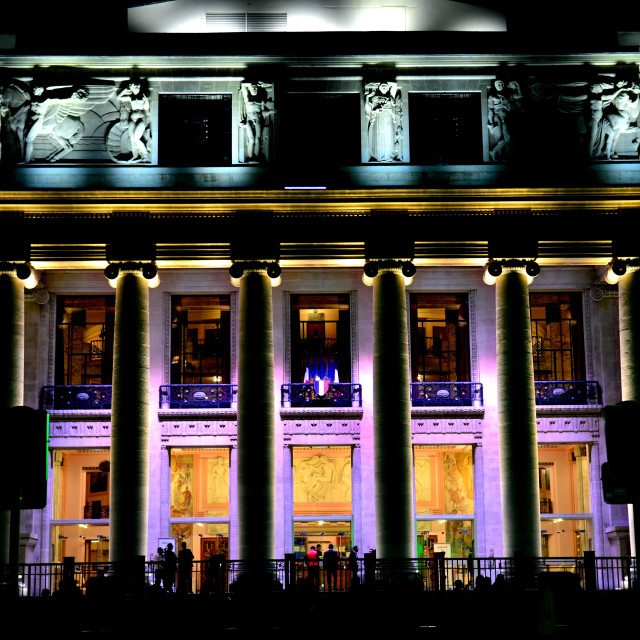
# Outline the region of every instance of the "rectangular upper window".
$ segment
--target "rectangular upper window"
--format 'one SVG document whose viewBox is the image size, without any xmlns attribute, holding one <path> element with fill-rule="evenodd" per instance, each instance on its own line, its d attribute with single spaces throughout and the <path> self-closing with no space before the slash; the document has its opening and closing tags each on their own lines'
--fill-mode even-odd
<svg viewBox="0 0 640 640">
<path fill-rule="evenodd" d="M 535 380 L 585 380 L 585 371 L 581 293 L 530 293 L 532 344 Z"/>
<path fill-rule="evenodd" d="M 230 296 L 177 296 L 172 296 L 171 345 L 171 384 L 199 384 L 230 383 L 231 364 L 230 359 Z"/>
<path fill-rule="evenodd" d="M 411 92 L 409 96 L 409 107 L 411 155 L 411 163 L 431 165 L 438 164 L 474 164 L 482 162 L 482 122 L 480 93 L 474 92 L 423 93 Z"/>
<path fill-rule="evenodd" d="M 55 376 L 55 385 L 110 385 L 112 380 L 114 323 L 115 315 L 115 296 L 59 296 L 57 302 Z"/>
<path fill-rule="evenodd" d="M 410 295 L 411 352 L 412 382 L 461 382 L 470 381 L 470 353 L 468 315 L 468 294 L 438 293 L 421 293 Z"/>
<path fill-rule="evenodd" d="M 159 102 L 159 159 L 161 164 L 167 166 L 223 166 L 230 165 L 232 161 L 231 150 L 231 94 L 161 94 Z"/>
<path fill-rule="evenodd" d="M 323 295 L 302 294 L 291 296 L 291 383 L 311 382 L 318 377 L 323 380 L 327 378 L 329 382 L 351 383 L 350 315 L 349 294 L 331 294 Z"/>
</svg>

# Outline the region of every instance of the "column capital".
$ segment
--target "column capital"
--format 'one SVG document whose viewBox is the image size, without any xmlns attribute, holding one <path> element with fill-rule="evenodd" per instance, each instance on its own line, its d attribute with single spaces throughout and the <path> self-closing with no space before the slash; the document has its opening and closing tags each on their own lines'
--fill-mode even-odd
<svg viewBox="0 0 640 640">
<path fill-rule="evenodd" d="M 159 282 L 158 271 L 157 267 L 154 261 L 147 262 L 125 261 L 120 262 L 112 262 L 105 268 L 104 273 L 105 277 L 109 280 L 110 285 L 115 288 L 115 284 L 119 276 L 128 274 L 132 274 L 146 279 L 150 288 L 154 288 L 158 286 Z"/>
<path fill-rule="evenodd" d="M 640 269 L 640 258 L 636 257 L 614 257 L 608 266 L 605 279 L 608 284 L 617 284 L 618 280 L 628 273 L 636 271 Z"/>
<path fill-rule="evenodd" d="M 26 262 L 18 262 L 2 261 L 0 264 L 0 275 L 6 275 L 16 277 L 23 282 L 25 288 L 30 289 L 34 288 L 37 284 L 37 279 L 30 265 Z"/>
<path fill-rule="evenodd" d="M 484 282 L 489 285 L 494 285 L 498 276 L 511 272 L 520 272 L 525 274 L 528 280 L 528 284 L 532 283 L 534 278 L 540 273 L 540 268 L 537 262 L 531 259 L 517 258 L 507 258 L 505 259 L 490 259 L 485 266 L 485 270 L 483 278 Z"/>
<path fill-rule="evenodd" d="M 281 281 L 281 268 L 278 261 L 256 260 L 240 260 L 234 262 L 229 269 L 231 284 L 236 287 L 240 287 L 240 282 L 243 276 L 249 273 L 260 273 L 268 276 L 271 280 L 272 287 L 277 287 Z"/>
<path fill-rule="evenodd" d="M 405 285 L 410 285 L 417 269 L 411 260 L 382 259 L 380 260 L 370 260 L 365 263 L 362 279 L 364 284 L 368 286 L 373 286 L 373 282 L 376 276 L 384 272 L 393 272 L 401 274 L 405 279 Z"/>
</svg>

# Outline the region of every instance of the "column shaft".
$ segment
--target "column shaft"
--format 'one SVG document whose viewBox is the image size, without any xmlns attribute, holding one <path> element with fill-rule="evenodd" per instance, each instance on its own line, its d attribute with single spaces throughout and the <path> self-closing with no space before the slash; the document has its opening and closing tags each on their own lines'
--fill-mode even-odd
<svg viewBox="0 0 640 640">
<path fill-rule="evenodd" d="M 497 279 L 496 318 L 498 402 L 500 461 L 504 554 L 509 557 L 519 554 L 529 557 L 541 557 L 539 485 L 536 412 L 529 298 L 527 278 L 523 271 L 508 271 Z"/>
<path fill-rule="evenodd" d="M 148 517 L 149 427 L 149 332 L 148 283 L 140 274 L 125 272 L 119 276 L 117 283 L 114 346 L 111 445 L 110 536 L 110 560 L 115 561 L 126 561 L 136 556 L 147 555 Z"/>
<path fill-rule="evenodd" d="M 374 408 L 374 457 L 377 555 L 382 558 L 409 558 L 415 555 L 414 498 L 412 464 L 410 385 L 409 357 L 404 279 L 400 271 L 381 271 L 374 281 L 374 350 L 373 373 Z"/>
<path fill-rule="evenodd" d="M 633 401 L 640 402 L 640 270 L 628 272 L 618 281 L 619 293 L 619 322 L 622 401 Z M 637 505 L 629 505 L 628 510 L 630 530 L 631 550 L 632 555 L 637 555 L 638 551 L 639 522 L 640 516 L 640 509 Z"/>
<path fill-rule="evenodd" d="M 23 405 L 24 371 L 24 285 L 16 276 L 7 274 L 0 274 L 0 335 L 0 410 Z M 0 510 L 0 564 L 9 563 L 10 523 L 10 510 Z"/>
<path fill-rule="evenodd" d="M 240 279 L 239 324 L 238 398 L 238 430 L 237 449 L 238 471 L 237 483 L 238 503 L 238 557 L 242 560 L 262 561 L 275 558 L 275 427 L 274 404 L 274 368 L 271 283 L 269 277 L 261 271 L 249 271 Z"/>
</svg>

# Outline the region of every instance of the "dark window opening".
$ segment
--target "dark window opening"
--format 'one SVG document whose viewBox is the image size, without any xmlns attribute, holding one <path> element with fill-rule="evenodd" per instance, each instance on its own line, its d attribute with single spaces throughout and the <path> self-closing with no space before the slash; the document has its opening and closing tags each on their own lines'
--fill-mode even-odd
<svg viewBox="0 0 640 640">
<path fill-rule="evenodd" d="M 350 321 L 349 294 L 339 294 L 335 295 L 291 295 L 291 321 L 292 333 L 291 356 L 291 383 L 312 382 L 317 376 L 321 379 L 327 378 L 330 382 L 351 383 Z"/>
<path fill-rule="evenodd" d="M 232 161 L 231 146 L 231 94 L 161 94 L 159 104 L 159 124 L 160 136 L 159 158 L 160 164 L 172 166 L 221 166 L 230 165 Z"/>
<path fill-rule="evenodd" d="M 230 296 L 172 296 L 171 353 L 171 384 L 230 384 Z"/>
<path fill-rule="evenodd" d="M 74 296 L 59 297 L 57 306 L 56 333 L 55 385 L 110 385 L 112 380 L 114 323 L 115 315 L 115 296 L 90 297 Z"/>
<path fill-rule="evenodd" d="M 476 164 L 482 162 L 482 122 L 480 93 L 411 93 L 409 95 L 411 163 L 431 165 L 440 164 Z"/>
<path fill-rule="evenodd" d="M 583 332 L 581 293 L 530 293 L 532 343 L 535 379 L 540 381 L 549 380 L 585 380 L 585 372 Z"/>
<path fill-rule="evenodd" d="M 282 105 L 280 120 L 282 135 L 282 157 L 288 164 L 287 171 L 295 171 L 296 176 L 301 173 L 310 180 L 325 173 L 327 167 L 333 167 L 360 164 L 360 98 L 359 94 L 343 93 L 289 93 Z"/>
<path fill-rule="evenodd" d="M 412 382 L 470 382 L 470 359 L 468 299 L 467 294 L 411 294 L 410 302 Z"/>
</svg>

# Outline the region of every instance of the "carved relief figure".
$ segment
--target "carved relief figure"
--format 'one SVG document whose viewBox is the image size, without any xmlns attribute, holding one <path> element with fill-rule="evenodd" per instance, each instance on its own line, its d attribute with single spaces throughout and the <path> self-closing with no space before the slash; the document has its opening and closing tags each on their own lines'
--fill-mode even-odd
<svg viewBox="0 0 640 640">
<path fill-rule="evenodd" d="M 396 82 L 387 83 L 368 83 L 364 90 L 364 104 L 365 112 L 369 121 L 368 130 L 369 162 L 387 162 L 402 161 L 402 140 L 403 136 L 402 119 L 402 99 L 400 90 Z"/>
<path fill-rule="evenodd" d="M 117 96 L 120 103 L 120 122 L 113 126 L 108 135 L 107 143 L 111 157 L 117 162 L 126 162 L 131 163 L 150 162 L 151 142 L 151 123 L 150 102 L 148 91 L 144 90 L 140 81 L 132 78 L 127 85 Z"/>
<path fill-rule="evenodd" d="M 241 117 L 239 125 L 244 134 L 244 162 L 267 162 L 270 154 L 270 134 L 273 122 L 273 116 L 275 112 L 274 106 L 273 85 L 262 82 L 255 83 L 242 83 L 241 88 Z"/>
<path fill-rule="evenodd" d="M 294 502 L 345 502 L 351 500 L 350 458 L 332 458 L 321 454 L 303 458 L 294 459 Z"/>
<path fill-rule="evenodd" d="M 605 156 L 608 160 L 617 158 L 616 148 L 620 135 L 626 132 L 635 134 L 630 143 L 632 148 L 636 153 L 640 145 L 640 127 L 636 124 L 640 113 L 640 86 L 634 83 L 627 87 L 627 82 L 620 82 L 616 91 L 609 95 L 603 96 L 601 106 L 591 102 L 592 113 L 590 150 L 592 157 Z"/>
<path fill-rule="evenodd" d="M 26 139 L 24 160 L 28 163 L 34 159 L 34 142 L 39 135 L 47 136 L 53 149 L 44 159 L 49 162 L 55 162 L 69 154 L 84 135 L 85 127 L 81 117 L 93 109 L 96 105 L 106 103 L 113 91 L 113 86 L 105 85 L 91 85 L 80 87 L 51 87 L 47 89 L 36 85 L 33 90 L 34 99 L 31 104 L 31 124 Z"/>
<path fill-rule="evenodd" d="M 12 146 L 17 160 L 21 161 L 24 156 L 24 133 L 30 109 L 31 99 L 30 94 L 15 81 L 8 83 L 4 86 L 0 85 L 0 159 L 3 159 L 2 143 L 4 138 L 5 144 L 13 135 Z"/>
<path fill-rule="evenodd" d="M 497 78 L 488 93 L 488 120 L 490 160 L 495 161 L 504 159 L 509 153 L 509 145 L 511 138 L 509 120 L 511 116 L 511 112 L 521 108 L 522 95 L 518 83 L 514 81 L 509 82 L 505 89 L 505 84 L 503 80 Z"/>
</svg>

